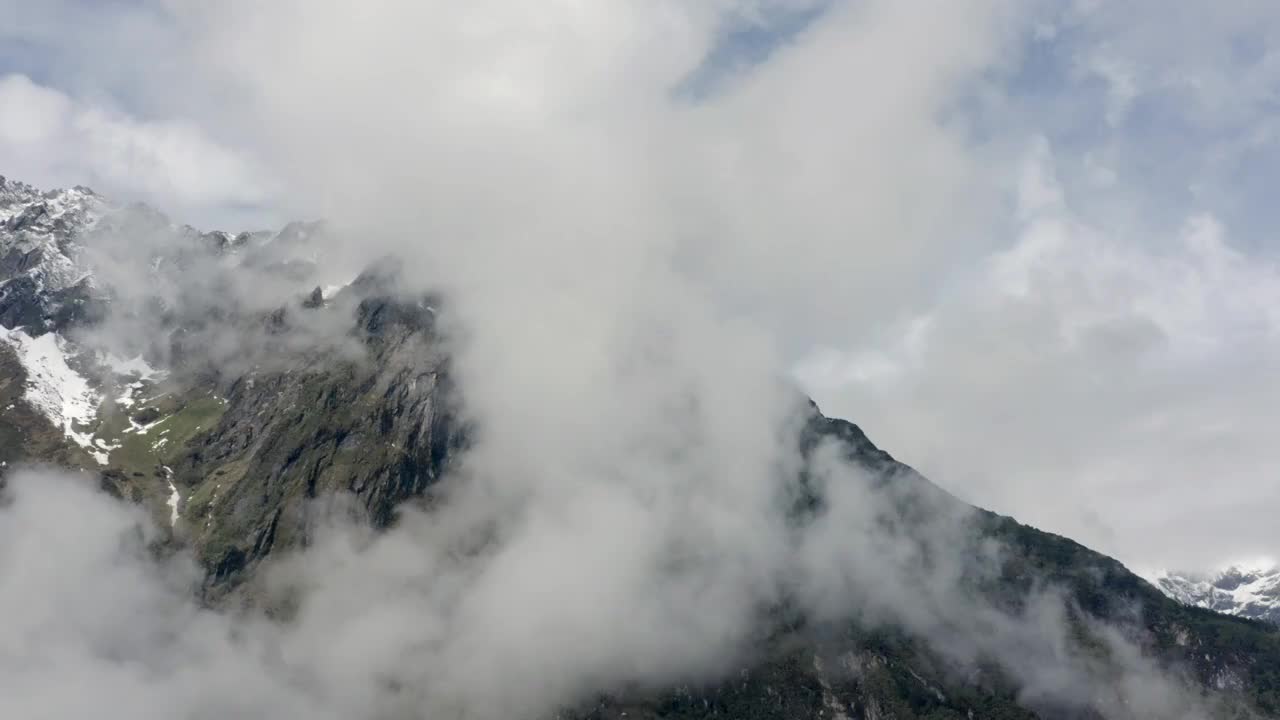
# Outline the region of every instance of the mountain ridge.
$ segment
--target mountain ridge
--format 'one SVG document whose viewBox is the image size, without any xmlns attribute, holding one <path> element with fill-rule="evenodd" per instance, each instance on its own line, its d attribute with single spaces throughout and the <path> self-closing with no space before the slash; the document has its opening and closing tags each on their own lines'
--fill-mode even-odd
<svg viewBox="0 0 1280 720">
<path fill-rule="evenodd" d="M 2 218 L 0 304 L 14 281 L 32 289 L 10 304 L 16 317 L 39 319 L 33 326 L 4 324 L 0 361 L 9 378 L 0 383 L 0 462 L 44 461 L 98 473 L 104 490 L 148 507 L 174 543 L 191 547 L 206 573 L 201 596 L 212 605 L 269 603 L 254 585 L 258 568 L 309 543 L 316 529 L 308 508 L 319 499 L 345 494 L 360 520 L 378 529 L 394 526 L 401 507 L 438 505 L 443 481 L 467 451 L 474 431 L 458 408 L 458 391 L 436 320 L 440 298 L 401 292 L 385 266 L 318 297 L 310 264 L 258 249 L 283 239 L 278 247 L 305 248 L 306 223 L 266 236 L 199 233 L 167 224 L 168 252 L 152 272 L 229 267 L 280 283 L 282 301 L 239 305 L 219 294 L 194 301 L 180 293 L 158 299 L 160 321 L 144 316 L 149 343 L 121 356 L 78 346 L 71 338 L 123 307 L 142 316 L 150 304 L 126 305 L 108 284 L 76 278 L 84 294 L 70 300 L 44 278 L 67 278 L 41 266 L 75 267 L 101 219 L 28 208 L 59 200 L 24 188 L 26 206 Z M 1114 561 L 1074 542 L 961 503 L 875 445 L 855 423 L 824 416 L 811 402 L 800 414 L 796 442 L 802 465 L 793 485 L 790 522 L 803 529 L 833 522 L 832 482 L 850 482 L 882 503 L 868 538 L 919 550 L 905 561 L 903 581 L 927 594 L 939 556 L 990 557 L 982 566 L 966 565 L 950 581 L 994 633 L 1025 644 L 1021 619 L 1048 599 L 1060 598 L 1070 645 L 1081 649 L 1068 660 L 1040 657 L 1046 668 L 1063 661 L 1093 686 L 1093 694 L 1038 688 L 1036 669 L 1011 667 L 1002 650 L 956 622 L 953 608 L 935 607 L 921 626 L 793 614 L 785 602 L 764 615 L 745 680 L 720 676 L 684 689 L 602 688 L 599 701 L 567 712 L 572 718 L 796 717 L 1122 717 L 1113 683 L 1119 648 L 1137 647 L 1150 656 L 1151 667 L 1200 689 L 1191 695 L 1235 718 L 1241 700 L 1272 716 L 1280 711 L 1280 633 L 1265 625 L 1178 604 Z M 219 362 L 192 350 L 201 339 L 236 337 L 237 364 Z M 875 591 L 854 585 L 843 603 L 892 617 L 893 608 L 877 606 Z M 308 327 L 343 328 L 334 345 L 316 346 Z M 861 470 L 852 479 L 826 477 L 832 458 Z M 44 374 L 30 359 L 35 342 L 54 372 Z M 26 397 L 34 386 L 54 399 L 43 405 Z M 236 246 L 247 249 L 231 266 L 221 261 Z M 86 203 L 103 202 L 87 191 L 75 190 Z M 165 224 L 142 212 L 149 228 Z M 132 224 L 107 229 L 128 234 Z"/>
</svg>

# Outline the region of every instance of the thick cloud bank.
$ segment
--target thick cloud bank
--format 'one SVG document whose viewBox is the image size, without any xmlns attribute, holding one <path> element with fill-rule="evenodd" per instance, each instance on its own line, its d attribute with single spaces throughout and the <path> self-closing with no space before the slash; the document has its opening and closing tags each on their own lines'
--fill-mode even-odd
<svg viewBox="0 0 1280 720">
<path fill-rule="evenodd" d="M 1198 696 L 1155 668 L 1118 629 L 1094 627 L 1094 637 L 1109 649 L 1107 664 L 1080 649 L 1063 600 L 1049 587 L 1015 613 L 1003 612 L 959 591 L 959 575 L 982 571 L 983 557 L 964 554 L 963 515 L 926 510 L 934 519 L 905 533 L 888 532 L 876 520 L 903 498 L 886 495 L 831 455 L 814 478 L 827 490 L 829 513 L 797 537 L 747 507 L 704 508 L 696 492 L 675 498 L 664 489 L 620 483 L 560 496 L 453 496 L 430 514 L 407 510 L 396 528 L 382 535 L 331 521 L 309 548 L 273 566 L 263 578 L 266 606 L 293 608 L 286 620 L 200 607 L 191 594 L 199 576 L 183 553 L 161 560 L 144 514 L 95 490 L 85 477 L 24 470 L 10 475 L 0 519 L 0 709 L 6 717 L 72 718 L 93 715 L 131 719 L 172 717 L 497 718 L 541 716 L 608 691 L 717 680 L 743 662 L 763 607 L 785 591 L 816 620 L 895 624 L 921 636 L 958 667 L 992 661 L 1022 685 L 1025 702 L 1069 706 L 1087 702 L 1133 717 L 1201 717 Z"/>
</svg>

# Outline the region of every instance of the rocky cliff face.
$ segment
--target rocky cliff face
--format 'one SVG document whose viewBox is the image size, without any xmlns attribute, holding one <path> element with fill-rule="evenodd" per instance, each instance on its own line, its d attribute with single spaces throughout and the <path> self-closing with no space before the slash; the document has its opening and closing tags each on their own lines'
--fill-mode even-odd
<svg viewBox="0 0 1280 720">
<path fill-rule="evenodd" d="M 341 495 L 354 500 L 346 509 L 377 528 L 392 525 L 403 502 L 429 506 L 436 483 L 465 455 L 468 437 L 436 321 L 439 297 L 404 295 L 385 266 L 373 269 L 343 287 L 318 288 L 305 238 L 318 227 L 304 224 L 261 235 L 194 232 L 135 209 L 119 211 L 85 189 L 49 194 L 0 180 L 0 450 L 0 462 L 45 461 L 99 474 L 104 490 L 148 506 L 174 542 L 192 547 L 207 573 L 202 590 L 207 603 L 253 602 L 255 568 L 310 539 L 312 501 Z M 984 571 L 967 569 L 950 579 L 956 599 L 991 612 L 950 615 L 941 607 L 932 625 L 907 626 L 866 620 L 854 587 L 845 612 L 814 618 L 783 601 L 763 611 L 743 664 L 683 687 L 608 689 L 596 701 L 563 713 L 572 718 L 1032 718 L 1130 717 L 1113 691 L 1121 667 L 1133 664 L 1117 648 L 1138 648 L 1149 667 L 1183 683 L 1206 707 L 1227 717 L 1280 714 L 1280 635 L 1270 626 L 1176 603 L 1117 563 L 1070 541 L 960 503 L 874 445 L 855 424 L 826 417 L 813 407 L 795 440 L 803 464 L 793 482 L 791 522 L 800 527 L 824 521 L 828 492 L 818 480 L 822 453 L 832 451 L 864 472 L 865 490 L 888 499 L 875 521 L 887 536 L 918 547 L 922 574 L 945 552 L 993 558 Z M 1026 616 L 1045 587 L 1060 593 L 1069 634 L 1060 650 L 1088 685 L 1045 690 L 1046 679 L 1014 666 L 976 630 L 945 619 Z M 127 295 L 95 275 L 89 262 L 95 237 L 125 236 L 141 223 L 169 238 L 152 257 L 159 290 Z M 106 312 L 132 312 L 147 331 L 124 355 L 83 342 Z M 218 292 L 178 292 L 193 286 L 234 289 L 244 273 L 269 280 L 287 299 L 276 306 L 218 299 Z M 229 341 L 237 362 L 212 361 L 207 347 Z M 952 529 L 942 541 L 922 534 L 945 520 Z"/>
<path fill-rule="evenodd" d="M 206 430 L 193 437 L 172 460 L 172 478 L 180 495 L 178 533 L 197 545 L 211 569 L 210 587 L 216 590 L 233 581 L 277 546 L 294 547 L 306 536 L 305 502 L 339 493 L 354 495 L 365 520 L 380 528 L 390 523 L 397 503 L 422 495 L 441 476 L 465 437 L 452 409 L 447 360 L 433 344 L 434 311 L 425 297 L 412 302 L 363 293 L 369 289 L 364 277 L 325 306 L 296 309 L 298 313 L 338 312 L 339 307 L 354 305 L 356 321 L 351 337 L 367 354 L 335 362 L 328 352 L 309 354 L 288 369 L 253 371 L 228 379 L 211 391 L 220 399 Z"/>
</svg>

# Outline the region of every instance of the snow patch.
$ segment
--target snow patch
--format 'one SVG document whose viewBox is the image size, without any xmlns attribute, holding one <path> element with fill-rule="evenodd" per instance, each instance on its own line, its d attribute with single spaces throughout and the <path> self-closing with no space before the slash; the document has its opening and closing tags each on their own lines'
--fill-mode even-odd
<svg viewBox="0 0 1280 720">
<path fill-rule="evenodd" d="M 172 480 L 173 472 L 168 466 L 162 466 L 170 492 L 167 503 L 170 509 L 170 520 L 171 526 L 175 526 L 179 518 L 179 504 L 181 497 L 179 492 Z"/>
<path fill-rule="evenodd" d="M 141 354 L 131 358 L 126 359 L 112 353 L 100 352 L 98 356 L 98 362 L 114 376 L 131 380 L 119 386 L 119 392 L 114 398 L 115 405 L 124 408 L 130 408 L 137 404 L 136 395 L 147 383 L 163 378 L 167 373 L 156 369 L 149 365 Z"/>
<path fill-rule="evenodd" d="M 127 417 L 131 427 L 123 429 L 124 434 L 146 434 L 157 425 L 169 418 L 167 417 L 162 417 L 145 424 L 139 423 L 131 417 Z"/>
<path fill-rule="evenodd" d="M 140 381 L 136 381 L 123 386 L 120 393 L 114 400 L 115 404 L 124 408 L 129 408 L 136 404 L 134 398 L 134 394 L 143 387 L 144 383 Z"/>
<path fill-rule="evenodd" d="M 154 368 L 148 364 L 141 354 L 129 359 L 123 358 L 112 353 L 100 353 L 99 358 L 100 362 L 114 374 L 118 376 L 137 376 L 137 380 L 146 381 L 159 378 L 165 373 Z"/>
<path fill-rule="evenodd" d="M 334 284 L 328 284 L 321 287 L 321 292 L 322 300 L 327 302 L 342 290 L 354 283 L 358 276 L 354 276 L 345 282 Z"/>
<path fill-rule="evenodd" d="M 93 445 L 93 432 L 86 432 L 76 429 L 89 424 L 95 419 L 100 396 L 89 384 L 87 380 L 67 363 L 67 342 L 55 333 L 49 333 L 33 338 L 21 329 L 10 330 L 0 327 L 0 339 L 14 349 L 28 376 L 24 398 L 31 406 L 44 415 L 70 439 L 87 450 L 101 464 L 107 464 L 107 453 Z"/>
</svg>

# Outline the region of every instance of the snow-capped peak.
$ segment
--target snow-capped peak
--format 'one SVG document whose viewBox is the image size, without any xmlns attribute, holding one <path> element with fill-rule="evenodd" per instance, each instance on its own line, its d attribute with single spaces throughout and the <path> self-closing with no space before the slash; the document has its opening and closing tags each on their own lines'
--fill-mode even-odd
<svg viewBox="0 0 1280 720">
<path fill-rule="evenodd" d="M 110 209 L 108 203 L 90 189 L 81 186 L 41 192 L 29 185 L 0 177 L 0 284 L 24 276 L 30 278 L 39 291 L 59 291 L 76 284 L 90 274 L 78 251 L 77 239 L 95 225 Z"/>
<path fill-rule="evenodd" d="M 62 228 L 74 230 L 93 222 L 107 209 L 107 203 L 89 188 L 82 186 L 41 191 L 27 184 L 9 180 L 0 175 L 0 223 L 12 231 L 23 230 L 38 233 L 47 233 Z"/>
<path fill-rule="evenodd" d="M 1280 623 L 1280 566 L 1269 560 L 1258 560 L 1234 564 L 1210 574 L 1163 571 L 1151 574 L 1150 581 L 1168 596 L 1185 604 L 1202 607 L 1229 614 Z"/>
</svg>

